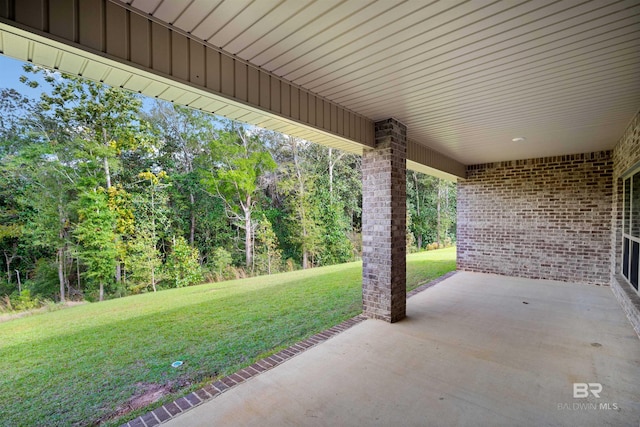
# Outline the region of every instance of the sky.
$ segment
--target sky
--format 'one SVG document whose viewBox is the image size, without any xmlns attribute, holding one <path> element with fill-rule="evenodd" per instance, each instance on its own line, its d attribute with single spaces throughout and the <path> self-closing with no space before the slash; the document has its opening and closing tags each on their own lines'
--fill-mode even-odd
<svg viewBox="0 0 640 427">
<path fill-rule="evenodd" d="M 18 90 L 19 92 L 32 98 L 37 98 L 43 90 L 42 88 L 33 89 L 19 82 L 19 76 L 26 74 L 21 67 L 26 63 L 0 54 L 0 88 L 12 88 Z"/>
<path fill-rule="evenodd" d="M 42 83 L 40 87 L 34 89 L 27 86 L 19 81 L 20 75 L 27 75 L 22 68 L 25 63 L 22 61 L 11 58 L 4 55 L 0 54 L 0 89 L 5 88 L 11 88 L 16 90 L 22 94 L 35 99 L 39 97 L 43 90 L 47 88 L 48 84 L 39 76 L 29 75 L 30 80 L 36 80 Z M 153 99 L 148 97 L 143 96 L 143 110 L 149 111 L 153 105 Z"/>
</svg>

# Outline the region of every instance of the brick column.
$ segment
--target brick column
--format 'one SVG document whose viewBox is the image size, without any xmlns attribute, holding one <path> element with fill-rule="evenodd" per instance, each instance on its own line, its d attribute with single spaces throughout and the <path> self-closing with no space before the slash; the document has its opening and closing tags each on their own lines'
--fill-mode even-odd
<svg viewBox="0 0 640 427">
<path fill-rule="evenodd" d="M 394 119 L 389 119 L 375 123 L 376 149 L 365 149 L 362 160 L 363 186 L 362 234 L 363 238 L 363 312 L 367 317 L 381 319 L 392 323 L 403 319 L 406 314 L 406 132 L 406 126 Z"/>
</svg>

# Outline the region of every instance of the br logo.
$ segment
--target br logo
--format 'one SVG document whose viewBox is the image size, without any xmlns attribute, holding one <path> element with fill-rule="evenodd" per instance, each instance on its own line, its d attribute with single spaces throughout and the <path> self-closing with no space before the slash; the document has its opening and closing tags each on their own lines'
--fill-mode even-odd
<svg viewBox="0 0 640 427">
<path fill-rule="evenodd" d="M 573 383 L 573 398 L 588 398 L 590 393 L 596 398 L 600 398 L 600 394 L 603 388 L 600 383 Z"/>
</svg>

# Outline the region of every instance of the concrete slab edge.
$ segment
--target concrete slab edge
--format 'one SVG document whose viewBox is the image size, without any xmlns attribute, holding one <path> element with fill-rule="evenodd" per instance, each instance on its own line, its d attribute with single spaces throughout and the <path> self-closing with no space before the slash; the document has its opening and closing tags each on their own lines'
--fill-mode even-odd
<svg viewBox="0 0 640 427">
<path fill-rule="evenodd" d="M 121 427 L 151 427 L 159 425 L 181 414 L 214 398 L 232 388 L 260 374 L 277 366 L 311 348 L 368 319 L 364 315 L 360 314 L 328 329 L 312 336 L 272 355 L 259 360 L 252 365 L 244 368 L 174 401 L 161 406 L 120 426 Z M 441 282 L 454 275 L 457 271 L 452 271 L 429 282 L 421 285 L 417 288 L 407 293 L 407 299 Z"/>
<path fill-rule="evenodd" d="M 633 291 L 622 276 L 617 274 L 612 277 L 611 284 L 611 288 L 617 300 L 627 317 L 639 338 L 640 338 L 640 296 Z"/>
</svg>

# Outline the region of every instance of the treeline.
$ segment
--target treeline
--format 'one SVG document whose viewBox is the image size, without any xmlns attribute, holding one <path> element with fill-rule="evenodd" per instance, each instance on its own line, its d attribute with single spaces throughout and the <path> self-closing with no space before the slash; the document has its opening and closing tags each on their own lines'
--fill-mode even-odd
<svg viewBox="0 0 640 427">
<path fill-rule="evenodd" d="M 280 134 L 247 126 L 159 100 L 145 107 L 140 95 L 82 79 L 26 66 L 21 83 L 34 88 L 43 82 L 48 86 L 39 99 L 29 99 L 13 88 L 0 91 L 0 242 L 5 276 L 0 281 L 0 296 L 38 296 L 59 301 L 70 299 L 95 300 L 199 283 L 339 263 L 359 258 L 361 249 L 361 157 Z M 455 239 L 455 184 L 408 171 L 408 244 L 412 249 L 445 245 Z"/>
</svg>

